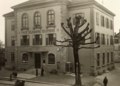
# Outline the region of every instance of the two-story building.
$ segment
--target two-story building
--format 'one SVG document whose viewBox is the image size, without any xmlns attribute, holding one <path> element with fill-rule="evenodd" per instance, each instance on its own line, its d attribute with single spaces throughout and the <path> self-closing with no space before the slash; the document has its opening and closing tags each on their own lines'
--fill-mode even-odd
<svg viewBox="0 0 120 86">
<path fill-rule="evenodd" d="M 81 64 L 81 72 L 85 73 L 86 74 L 99 74 L 109 69 L 112 69 L 114 65 L 113 62 L 113 50 L 114 46 L 113 45 L 114 25 L 113 26 L 114 18 L 114 13 L 113 13 L 95 0 L 30 0 L 12 7 L 13 11 L 4 15 L 5 19 L 5 43 L 6 53 L 7 63 L 6 67 L 10 68 L 15 67 L 19 69 L 25 69 L 34 68 L 35 65 L 39 65 L 39 69 L 44 63 L 46 71 L 50 71 L 53 69 L 59 70 L 61 72 L 69 72 L 73 70 L 74 68 L 73 64 L 74 62 L 73 57 L 73 53 L 71 48 L 54 46 L 54 40 L 62 40 L 66 38 L 67 36 L 66 34 L 61 27 L 61 22 L 65 22 L 68 17 L 74 18 L 75 16 L 80 15 L 84 17 L 90 25 L 90 29 L 91 27 L 93 29 L 91 35 L 90 33 L 91 39 L 88 41 L 94 41 L 97 35 L 98 35 L 100 39 L 100 40 L 96 43 L 100 45 L 100 48 L 94 49 L 82 49 L 79 51 L 79 55 Z"/>
</svg>

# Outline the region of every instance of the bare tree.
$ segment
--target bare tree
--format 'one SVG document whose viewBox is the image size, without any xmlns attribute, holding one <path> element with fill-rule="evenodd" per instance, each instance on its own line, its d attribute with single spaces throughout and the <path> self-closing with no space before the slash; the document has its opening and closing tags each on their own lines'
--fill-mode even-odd
<svg viewBox="0 0 120 86">
<path fill-rule="evenodd" d="M 76 16 L 78 17 L 75 17 L 75 24 L 74 26 L 71 20 L 71 18 L 68 18 L 67 21 L 67 27 L 65 27 L 64 23 L 61 23 L 61 26 L 65 32 L 68 36 L 69 37 L 63 40 L 64 41 L 58 40 L 55 41 L 62 44 L 58 45 L 59 44 L 55 43 L 56 46 L 67 47 L 71 47 L 73 48 L 74 60 L 75 76 L 75 86 L 82 86 L 82 84 L 80 74 L 81 69 L 79 57 L 78 51 L 81 49 L 85 48 L 86 49 L 92 49 L 100 47 L 99 45 L 89 47 L 85 45 L 90 45 L 96 43 L 99 38 L 99 36 L 96 37 L 95 41 L 91 42 L 86 42 L 86 41 L 91 39 L 90 34 L 92 31 L 93 30 L 89 28 L 89 23 L 87 23 L 87 20 L 80 16 Z M 82 29 L 85 24 L 87 26 L 83 29 Z"/>
</svg>

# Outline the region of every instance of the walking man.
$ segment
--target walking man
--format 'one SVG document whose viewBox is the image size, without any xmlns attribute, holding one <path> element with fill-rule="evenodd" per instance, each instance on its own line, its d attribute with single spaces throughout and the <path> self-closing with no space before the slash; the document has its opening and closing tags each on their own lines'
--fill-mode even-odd
<svg viewBox="0 0 120 86">
<path fill-rule="evenodd" d="M 103 81 L 104 86 L 107 86 L 108 82 L 108 80 L 106 76 L 105 77 Z"/>
</svg>

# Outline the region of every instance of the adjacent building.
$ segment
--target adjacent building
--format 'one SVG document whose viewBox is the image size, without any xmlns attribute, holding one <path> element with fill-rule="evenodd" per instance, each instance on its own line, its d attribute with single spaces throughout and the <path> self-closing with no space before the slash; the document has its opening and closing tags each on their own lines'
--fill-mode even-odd
<svg viewBox="0 0 120 86">
<path fill-rule="evenodd" d="M 35 68 L 36 64 L 39 68 L 44 65 L 46 71 L 50 71 L 54 69 L 58 70 L 60 72 L 75 72 L 73 71 L 74 67 L 73 64 L 74 62 L 72 48 L 60 47 L 54 46 L 54 40 L 63 40 L 68 37 L 61 27 L 61 22 L 65 23 L 67 18 L 70 17 L 74 20 L 75 16 L 80 15 L 86 19 L 89 24 L 90 22 L 90 28 L 94 29 L 93 30 L 91 34 L 90 33 L 91 38 L 88 42 L 94 41 L 97 35 L 99 35 L 100 40 L 96 43 L 100 45 L 100 48 L 94 49 L 82 49 L 79 51 L 79 55 L 81 64 L 81 72 L 85 74 L 100 74 L 114 67 L 114 56 L 113 52 L 114 48 L 113 44 L 114 30 L 114 23 L 113 25 L 115 15 L 109 10 L 94 0 L 30 0 L 12 7 L 13 11 L 4 15 L 5 19 L 5 42 L 6 54 L 7 62 L 6 67 L 11 68 L 15 67 L 18 69 L 24 69 Z M 95 46 L 96 44 L 92 45 L 89 46 Z"/>
<path fill-rule="evenodd" d="M 120 62 L 120 33 L 119 31 L 116 35 L 115 33 L 114 40 L 114 56 L 115 60 L 114 58 L 115 62 Z"/>
</svg>

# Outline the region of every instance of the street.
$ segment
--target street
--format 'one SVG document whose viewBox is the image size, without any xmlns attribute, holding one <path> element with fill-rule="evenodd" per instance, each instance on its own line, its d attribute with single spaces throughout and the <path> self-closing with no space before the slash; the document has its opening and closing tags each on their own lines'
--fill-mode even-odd
<svg viewBox="0 0 120 86">
<path fill-rule="evenodd" d="M 61 77 L 58 75 L 53 75 L 55 76 L 51 75 L 53 76 L 36 77 L 36 79 L 32 78 L 34 79 L 25 79 L 27 80 L 29 80 L 25 82 L 25 86 L 69 86 L 73 85 L 70 83 L 74 83 L 74 77 L 68 76 L 69 75 L 61 76 Z M 115 70 L 114 70 L 110 72 L 108 72 L 93 78 L 87 77 L 87 79 L 83 79 L 83 78 L 81 79 L 85 81 L 82 82 L 88 82 L 88 81 L 90 82 L 94 80 L 94 79 L 97 80 L 99 83 L 95 85 L 94 86 L 103 86 L 99 84 L 100 83 L 102 83 L 105 76 L 108 78 L 108 85 L 106 86 L 119 86 L 120 84 L 120 76 L 119 78 L 120 74 L 120 63 L 118 63 L 114 65 L 116 66 Z M 15 82 L 16 81 L 10 81 L 0 80 L 0 86 L 13 86 Z M 26 77 L 30 76 L 28 77 L 31 78 L 31 75 L 27 75 L 29 76 L 26 75 Z M 89 85 L 84 85 L 87 86 L 92 86 L 94 85 L 87 84 Z M 34 77 L 33 75 L 32 77 Z M 30 80 L 32 81 L 29 81 Z"/>
<path fill-rule="evenodd" d="M 116 65 L 115 63 L 116 69 L 110 72 L 104 74 L 100 76 L 97 76 L 97 78 L 98 78 L 102 81 L 106 75 L 107 79 L 108 77 L 108 86 L 120 86 L 120 63 L 117 63 Z"/>
</svg>

